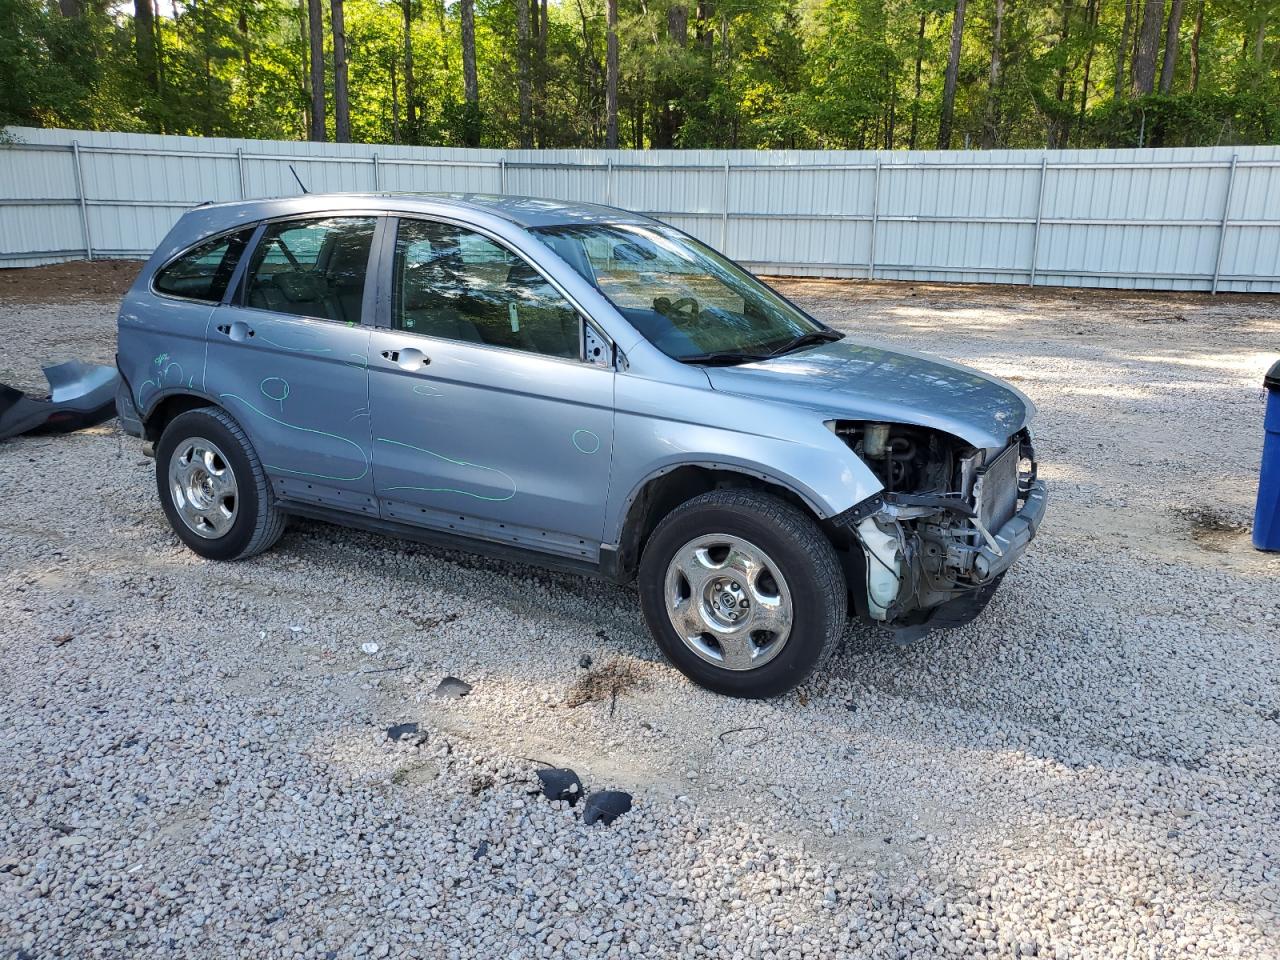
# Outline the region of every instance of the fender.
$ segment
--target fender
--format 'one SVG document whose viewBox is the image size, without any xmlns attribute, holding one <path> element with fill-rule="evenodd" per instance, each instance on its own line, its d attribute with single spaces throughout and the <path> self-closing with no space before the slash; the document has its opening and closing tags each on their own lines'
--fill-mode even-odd
<svg viewBox="0 0 1280 960">
<path fill-rule="evenodd" d="M 609 493 L 603 543 L 620 544 L 629 510 L 644 487 L 654 479 L 681 467 L 693 466 L 726 470 L 756 477 L 795 493 L 820 520 L 836 517 L 884 489 L 877 478 L 813 411 L 680 385 L 620 375 L 615 383 L 616 410 L 612 476 L 643 478 Z M 660 415 L 649 397 L 660 388 L 666 410 L 687 410 L 689 416 L 678 419 Z"/>
</svg>

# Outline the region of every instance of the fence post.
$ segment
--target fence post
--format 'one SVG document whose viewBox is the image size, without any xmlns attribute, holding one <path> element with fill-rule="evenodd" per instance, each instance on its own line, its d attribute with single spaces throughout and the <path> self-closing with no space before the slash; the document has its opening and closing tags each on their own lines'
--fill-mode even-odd
<svg viewBox="0 0 1280 960">
<path fill-rule="evenodd" d="M 873 199 L 870 232 L 870 241 L 868 271 L 868 280 L 874 280 L 875 275 L 878 217 L 879 200 L 882 159 L 877 155 L 875 167 L 873 186 Z"/>
<path fill-rule="evenodd" d="M 1029 285 L 1034 286 L 1036 282 L 1038 269 L 1038 253 L 1042 221 L 1047 171 L 1047 154 L 1042 154 L 1037 202 L 1037 208 L 1033 239 L 1033 245 L 1029 277 Z"/>
<path fill-rule="evenodd" d="M 507 194 L 507 180 L 506 159 L 503 157 L 499 159 L 500 187 L 499 193 L 503 195 Z"/>
<path fill-rule="evenodd" d="M 612 206 L 617 204 L 615 203 L 614 172 L 613 160 L 611 156 L 607 161 L 607 173 L 606 196 L 607 204 Z"/>
<path fill-rule="evenodd" d="M 1218 290 L 1227 230 L 1238 158 L 1238 154 L 1233 154 L 1231 161 L 1225 200 L 1220 225 L 1214 272 L 1212 282 L 1211 293 L 1216 294 Z"/>
<path fill-rule="evenodd" d="M 237 167 L 239 183 L 239 196 L 241 200 L 247 199 L 247 194 L 245 173 L 243 152 L 243 148 L 237 147 L 236 151 Z"/>
<path fill-rule="evenodd" d="M 727 246 L 727 241 L 730 195 L 730 162 L 726 159 L 723 166 L 723 187 L 721 229 L 720 249 L 723 253 Z"/>
<path fill-rule="evenodd" d="M 80 209 L 84 244 L 86 259 L 92 261 L 94 257 L 81 161 L 81 154 L 78 140 L 73 140 L 72 145 L 76 190 Z"/>
<path fill-rule="evenodd" d="M 372 157 L 373 188 L 375 193 L 380 192 L 380 163 L 378 154 L 375 152 Z"/>
</svg>

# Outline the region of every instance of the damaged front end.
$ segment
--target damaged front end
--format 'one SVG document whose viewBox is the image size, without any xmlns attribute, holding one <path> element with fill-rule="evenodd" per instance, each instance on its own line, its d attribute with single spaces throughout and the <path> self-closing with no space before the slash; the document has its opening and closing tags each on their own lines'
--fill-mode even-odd
<svg viewBox="0 0 1280 960">
<path fill-rule="evenodd" d="M 978 449 L 951 435 L 912 425 L 834 421 L 829 426 L 879 479 L 885 489 L 839 517 L 857 561 L 852 567 L 865 582 L 865 591 L 853 589 L 855 604 L 870 620 L 892 627 L 904 641 L 934 628 L 958 626 L 981 613 L 1002 576 L 1035 536 L 1045 509 L 1048 489 L 1038 477 L 1035 455 L 1029 430 L 1018 431 L 1003 448 Z"/>
</svg>

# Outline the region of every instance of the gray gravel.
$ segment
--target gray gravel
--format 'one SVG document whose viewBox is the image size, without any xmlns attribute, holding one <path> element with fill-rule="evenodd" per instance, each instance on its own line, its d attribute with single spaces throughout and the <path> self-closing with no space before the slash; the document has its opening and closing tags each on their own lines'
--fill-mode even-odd
<svg viewBox="0 0 1280 960">
<path fill-rule="evenodd" d="M 1136 957 L 1276 957 L 1280 951 L 1280 558 L 1253 553 L 1246 537 L 1261 439 L 1260 378 L 1280 340 L 1280 301 L 811 282 L 786 284 L 788 292 L 838 327 L 979 365 L 1013 380 L 1040 403 L 1039 448 L 1053 498 L 1043 533 L 979 623 L 899 649 L 871 630 L 852 626 L 831 672 L 773 703 L 732 702 L 689 686 L 647 641 L 633 590 L 298 522 L 273 552 L 240 565 L 207 564 L 185 550 L 167 528 L 153 492 L 152 465 L 112 424 L 67 437 L 23 438 L 0 447 L 0 957 L 35 957 Z M 112 352 L 113 305 L 11 306 L 0 312 L 0 370 L 39 382 L 31 342 L 51 360 Z M 538 762 L 575 768 L 587 790 L 624 789 L 636 807 L 611 826 L 585 826 L 577 809 L 536 796 Z M 445 675 L 474 685 L 461 700 L 430 696 Z M 410 721 L 420 732 L 391 742 L 386 728 Z"/>
</svg>

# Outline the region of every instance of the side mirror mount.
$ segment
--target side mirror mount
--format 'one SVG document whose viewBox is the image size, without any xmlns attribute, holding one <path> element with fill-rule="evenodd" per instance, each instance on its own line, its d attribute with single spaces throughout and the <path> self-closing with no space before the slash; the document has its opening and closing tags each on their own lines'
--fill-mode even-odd
<svg viewBox="0 0 1280 960">
<path fill-rule="evenodd" d="M 613 366 L 612 346 L 609 341 L 596 331 L 589 321 L 583 318 L 583 353 L 584 359 L 588 364 L 608 368 Z"/>
</svg>

